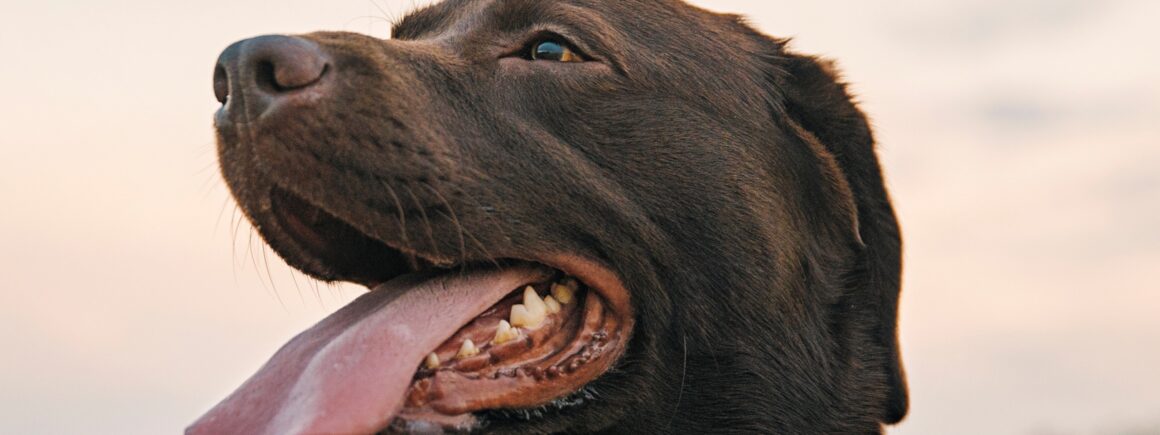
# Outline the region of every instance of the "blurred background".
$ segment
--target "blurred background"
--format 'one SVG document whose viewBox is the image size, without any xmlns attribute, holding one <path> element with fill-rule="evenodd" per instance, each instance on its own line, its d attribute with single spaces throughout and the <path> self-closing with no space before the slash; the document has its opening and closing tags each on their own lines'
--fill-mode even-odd
<svg viewBox="0 0 1160 435">
<path fill-rule="evenodd" d="M 714 10 L 744 13 L 767 34 L 795 37 L 795 49 L 837 59 L 873 121 L 907 243 L 901 332 L 913 406 L 909 419 L 890 434 L 1160 434 L 1160 96 L 1160 1 L 1142 0 L 751 1 L 702 0 L 695 3 Z M 211 116 L 217 107 L 211 88 L 212 67 L 219 51 L 235 40 L 260 34 L 333 29 L 388 36 L 390 22 L 418 3 L 398 0 L 218 0 L 175 2 L 136 0 L 3 0 L 0 16 L 0 356 L 0 434 L 73 433 L 150 434 L 177 432 L 240 384 L 287 339 L 359 294 L 357 288 L 319 285 L 289 271 L 241 221 L 216 171 Z"/>
</svg>

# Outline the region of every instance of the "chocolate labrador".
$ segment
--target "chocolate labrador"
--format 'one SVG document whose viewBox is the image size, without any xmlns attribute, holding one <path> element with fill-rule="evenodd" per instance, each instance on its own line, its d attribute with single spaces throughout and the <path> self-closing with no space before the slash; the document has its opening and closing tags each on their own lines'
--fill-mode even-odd
<svg viewBox="0 0 1160 435">
<path fill-rule="evenodd" d="M 711 13 L 674 0 L 449 0 L 417 11 L 395 24 L 389 41 L 346 32 L 260 37 L 236 43 L 222 53 L 215 72 L 218 148 L 222 173 L 237 202 L 267 243 L 295 268 L 323 280 L 357 282 L 372 290 L 287 344 L 247 382 L 187 430 L 191 434 L 281 434 L 473 431 L 508 433 L 875 433 L 903 418 L 909 403 L 896 338 L 901 246 L 899 229 L 881 176 L 871 129 L 829 63 L 787 50 L 785 41 L 764 36 L 736 16 Z"/>
</svg>

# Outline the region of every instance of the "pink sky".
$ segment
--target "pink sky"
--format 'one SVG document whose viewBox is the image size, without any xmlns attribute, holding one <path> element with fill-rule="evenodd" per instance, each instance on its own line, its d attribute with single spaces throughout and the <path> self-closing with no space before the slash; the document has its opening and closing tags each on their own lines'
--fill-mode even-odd
<svg viewBox="0 0 1160 435">
<path fill-rule="evenodd" d="M 1160 26 L 1160 2 L 1137 0 L 766 1 L 701 1 L 704 7 L 747 14 L 765 33 L 795 37 L 797 49 L 838 59 L 877 127 L 884 161 L 908 243 L 901 332 L 914 400 L 911 418 L 891 434 L 1160 434 L 1160 147 Z M 216 172 L 210 116 L 216 107 L 210 80 L 216 54 L 235 39 L 266 33 L 337 29 L 386 35 L 389 27 L 379 8 L 397 16 L 415 2 L 395 0 L 293 0 L 173 2 L 51 0 L 6 4 L 0 17 L 0 83 L 5 84 L 0 116 L 0 335 L 0 433 L 171 433 L 181 429 L 246 378 L 287 339 L 359 293 L 354 287 L 319 287 L 292 273 L 241 224 Z"/>
</svg>

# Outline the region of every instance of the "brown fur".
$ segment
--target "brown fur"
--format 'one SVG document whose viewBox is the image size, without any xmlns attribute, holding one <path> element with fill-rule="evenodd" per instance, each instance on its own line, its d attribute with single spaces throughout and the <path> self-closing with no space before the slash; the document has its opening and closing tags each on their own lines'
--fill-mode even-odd
<svg viewBox="0 0 1160 435">
<path fill-rule="evenodd" d="M 736 16 L 715 14 L 672 0 L 449 0 L 411 15 L 396 26 L 393 41 L 339 32 L 306 35 L 330 53 L 342 85 L 309 112 L 284 112 L 220 131 L 222 171 L 239 201 L 269 243 L 294 266 L 323 279 L 373 282 L 399 274 L 398 270 L 361 271 L 353 259 L 376 254 L 372 247 L 350 247 L 351 261 L 322 262 L 286 239 L 272 213 L 271 187 L 288 189 L 346 222 L 356 231 L 442 266 L 569 251 L 606 264 L 627 282 L 638 318 L 628 353 L 618 366 L 572 399 L 534 410 L 495 410 L 481 415 L 496 432 L 879 433 L 882 425 L 898 422 L 907 412 L 907 393 L 896 340 L 901 244 L 898 226 L 882 179 L 869 125 L 829 63 L 788 51 L 785 42 L 759 34 Z M 582 64 L 545 63 L 520 58 L 530 41 L 547 32 L 560 35 L 593 61 Z"/>
</svg>

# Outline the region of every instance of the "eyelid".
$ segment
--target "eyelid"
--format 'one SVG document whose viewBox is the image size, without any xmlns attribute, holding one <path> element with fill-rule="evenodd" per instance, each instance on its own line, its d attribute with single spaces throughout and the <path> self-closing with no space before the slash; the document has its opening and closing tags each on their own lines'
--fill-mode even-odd
<svg viewBox="0 0 1160 435">
<path fill-rule="evenodd" d="M 550 44 L 563 50 L 562 57 L 558 61 L 566 63 L 587 62 L 588 59 L 573 48 L 571 44 L 562 40 L 554 38 L 545 38 L 532 43 L 525 52 L 524 57 L 530 60 L 542 60 L 538 55 L 539 50 L 546 45 Z M 556 60 L 554 59 L 542 59 L 545 60 Z"/>
<path fill-rule="evenodd" d="M 507 53 L 502 57 L 512 57 L 527 58 L 532 49 L 534 49 L 536 44 L 547 41 L 555 41 L 565 46 L 585 61 L 594 61 L 603 62 L 603 59 L 590 55 L 590 51 L 575 42 L 577 38 L 572 38 L 568 36 L 563 32 L 552 29 L 542 28 L 529 33 L 523 38 L 521 43 L 516 50 Z"/>
</svg>

